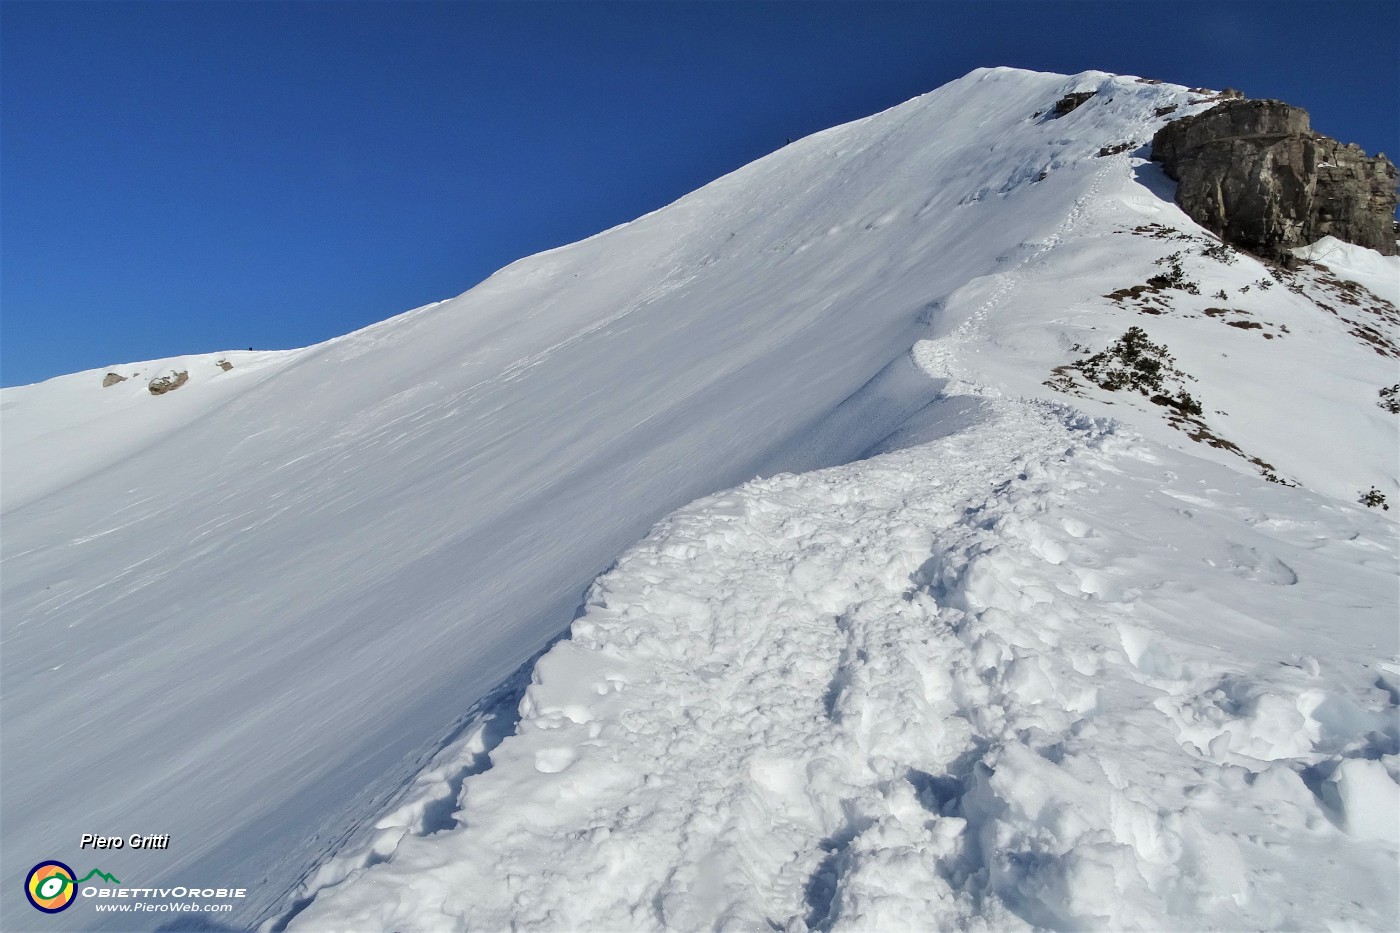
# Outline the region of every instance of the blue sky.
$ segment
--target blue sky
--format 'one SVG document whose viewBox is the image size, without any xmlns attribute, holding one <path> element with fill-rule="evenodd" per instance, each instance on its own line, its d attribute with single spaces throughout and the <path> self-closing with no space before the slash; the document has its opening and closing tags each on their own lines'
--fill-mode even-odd
<svg viewBox="0 0 1400 933">
<path fill-rule="evenodd" d="M 653 209 L 802 135 L 886 108 L 987 64 L 1072 73 L 1094 68 L 1285 99 L 1311 110 L 1314 128 L 1375 151 L 1400 151 L 1400 3 L 1074 3 L 61 3 L 0 3 L 0 384 L 15 385 L 109 364 L 233 348 L 288 348 L 324 340 L 422 304 L 456 295 L 514 259 L 585 236 Z"/>
</svg>

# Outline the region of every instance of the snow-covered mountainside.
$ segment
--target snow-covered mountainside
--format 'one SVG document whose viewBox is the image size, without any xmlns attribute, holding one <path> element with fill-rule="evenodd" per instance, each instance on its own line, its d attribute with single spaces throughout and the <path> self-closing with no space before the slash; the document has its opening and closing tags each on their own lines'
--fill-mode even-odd
<svg viewBox="0 0 1400 933">
<path fill-rule="evenodd" d="M 1070 927 L 1394 926 L 1400 824 L 1400 656 L 1395 515 L 1357 503 L 1364 492 L 1400 501 L 1397 422 L 1383 392 L 1400 380 L 1400 261 L 1331 240 L 1290 273 L 1226 248 L 1184 216 L 1143 146 L 1162 122 L 1212 106 L 1212 94 L 1096 72 L 1070 77 L 991 68 L 870 118 L 803 139 L 635 222 L 512 265 L 468 293 L 306 350 L 193 357 L 83 373 L 0 393 L 4 890 L 43 857 L 86 863 L 79 834 L 171 833 L 169 851 L 103 853 L 101 868 L 142 883 L 245 885 L 233 924 L 313 929 Z M 148 929 L 157 925 L 77 904 L 45 927 Z M 4 928 L 32 927 L 32 907 L 4 899 Z M 189 381 L 156 397 L 148 378 L 183 372 Z M 1097 95 L 1059 118 L 1056 100 L 1089 89 Z"/>
<path fill-rule="evenodd" d="M 986 401 L 961 431 L 935 443 L 816 473 L 759 480 L 678 511 L 596 583 L 571 636 L 540 659 L 516 731 L 481 760 L 493 721 L 481 720 L 379 824 L 378 839 L 329 868 L 319 883 L 369 864 L 298 915 L 292 929 L 798 930 L 1318 928 L 1331 918 L 1355 928 L 1390 929 L 1395 915 L 1397 789 L 1394 702 L 1400 683 L 1394 645 L 1394 552 L 1381 519 L 1344 515 L 1315 495 L 1274 488 L 1050 406 Z"/>
</svg>

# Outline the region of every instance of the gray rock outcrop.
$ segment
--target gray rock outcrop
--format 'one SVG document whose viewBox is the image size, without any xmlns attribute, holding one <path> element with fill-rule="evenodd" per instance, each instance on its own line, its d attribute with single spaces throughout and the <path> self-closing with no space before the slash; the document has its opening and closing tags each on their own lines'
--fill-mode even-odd
<svg viewBox="0 0 1400 933">
<path fill-rule="evenodd" d="M 113 372 L 108 372 L 103 380 L 102 387 L 105 388 L 127 380 L 125 379 L 127 378 Z"/>
<path fill-rule="evenodd" d="M 1394 219 L 1396 203 L 1396 168 L 1383 154 L 1371 158 L 1359 147 L 1312 132 L 1307 111 L 1276 100 L 1226 100 L 1206 112 L 1169 123 L 1154 135 L 1151 155 L 1178 184 L 1176 201 L 1188 215 L 1229 243 L 1286 265 L 1294 260 L 1289 250 L 1329 235 L 1393 256 L 1397 252 Z"/>
<path fill-rule="evenodd" d="M 185 384 L 189 379 L 189 371 L 180 371 L 171 376 L 158 377 L 150 382 L 148 388 L 152 395 L 161 395 L 174 390 Z"/>
<path fill-rule="evenodd" d="M 1054 106 L 1054 113 L 1057 118 L 1068 114 L 1096 95 L 1096 91 L 1071 92 L 1058 100 Z"/>
</svg>

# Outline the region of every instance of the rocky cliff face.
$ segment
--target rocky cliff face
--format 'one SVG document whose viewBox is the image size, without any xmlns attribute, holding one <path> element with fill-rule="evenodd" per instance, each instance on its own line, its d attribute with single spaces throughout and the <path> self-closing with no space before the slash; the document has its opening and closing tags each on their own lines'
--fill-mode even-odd
<svg viewBox="0 0 1400 933">
<path fill-rule="evenodd" d="M 1178 184 L 1177 203 L 1196 221 L 1219 234 L 1225 241 L 1279 262 L 1291 263 L 1289 250 L 1329 235 L 1391 255 L 1397 253 L 1394 214 L 1396 203 L 1396 167 L 1382 155 L 1370 157 L 1361 149 L 1312 132 L 1307 111 L 1275 100 L 1227 100 L 1209 111 L 1167 124 L 1152 140 L 1152 156 Z"/>
</svg>

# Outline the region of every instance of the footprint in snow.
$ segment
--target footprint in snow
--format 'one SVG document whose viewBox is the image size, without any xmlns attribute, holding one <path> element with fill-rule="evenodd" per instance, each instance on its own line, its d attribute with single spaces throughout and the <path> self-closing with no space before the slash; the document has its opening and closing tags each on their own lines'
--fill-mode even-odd
<svg viewBox="0 0 1400 933">
<path fill-rule="evenodd" d="M 1277 558 L 1243 545 L 1231 543 L 1223 557 L 1202 558 L 1207 564 L 1241 578 L 1271 585 L 1286 586 L 1296 584 L 1299 579 L 1293 569 Z"/>
<path fill-rule="evenodd" d="M 537 751 L 535 757 L 535 766 L 537 771 L 548 774 L 561 772 L 565 770 L 577 760 L 578 755 L 574 749 L 566 747 L 555 747 Z"/>
</svg>

